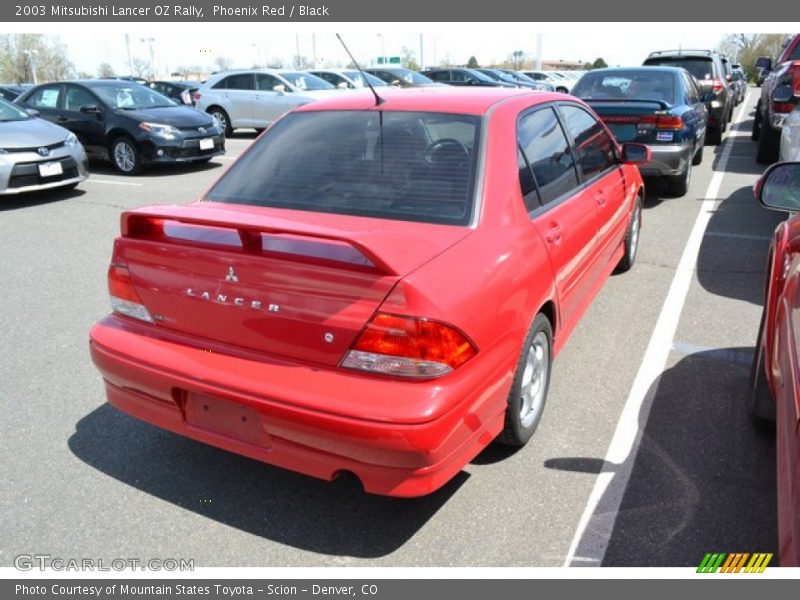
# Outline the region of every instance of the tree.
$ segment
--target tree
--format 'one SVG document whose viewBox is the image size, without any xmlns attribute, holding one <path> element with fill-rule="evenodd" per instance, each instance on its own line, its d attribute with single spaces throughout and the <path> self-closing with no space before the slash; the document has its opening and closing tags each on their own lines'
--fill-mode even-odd
<svg viewBox="0 0 800 600">
<path fill-rule="evenodd" d="M 741 64 L 748 79 L 755 80 L 757 76 L 755 65 L 756 59 L 761 56 L 768 56 L 774 60 L 781 51 L 786 34 L 753 34 L 738 33 L 725 36 L 718 46 L 718 50 L 731 58 L 733 62 L 737 62 Z"/>
<path fill-rule="evenodd" d="M 590 69 L 608 68 L 607 67 L 609 66 L 603 58 L 597 58 L 591 65 Z"/>
<path fill-rule="evenodd" d="M 151 77 L 152 70 L 151 63 L 147 60 L 143 59 L 136 57 L 138 58 L 133 58 L 132 63 L 133 72 L 131 75 L 141 78 L 147 78 Z"/>
<path fill-rule="evenodd" d="M 214 59 L 214 67 L 217 72 L 222 72 L 227 71 L 231 69 L 233 65 L 232 61 L 226 57 L 221 56 Z"/>
<path fill-rule="evenodd" d="M 300 70 L 304 70 L 314 68 L 314 64 L 312 60 L 305 56 L 295 55 L 292 60 L 292 64 L 294 68 Z"/>
<path fill-rule="evenodd" d="M 521 50 L 516 50 L 509 55 L 507 60 L 513 70 L 520 70 L 524 61 L 524 52 Z"/>
<path fill-rule="evenodd" d="M 74 76 L 74 66 L 67 58 L 67 48 L 58 38 L 50 37 L 39 34 L 6 34 L 0 36 L 0 80 L 12 83 L 33 82 L 35 73 L 36 82 L 44 82 L 57 80 L 68 79 Z"/>
<path fill-rule="evenodd" d="M 98 67 L 97 71 L 98 77 L 115 77 L 115 72 L 112 66 L 106 62 L 102 62 Z"/>
<path fill-rule="evenodd" d="M 477 68 L 480 66 L 475 56 L 470 56 L 467 63 L 467 67 L 470 68 Z"/>
<path fill-rule="evenodd" d="M 421 66 L 416 62 L 416 56 L 414 52 L 407 47 L 403 46 L 401 50 L 401 65 L 407 68 L 412 70 L 419 71 Z"/>
</svg>

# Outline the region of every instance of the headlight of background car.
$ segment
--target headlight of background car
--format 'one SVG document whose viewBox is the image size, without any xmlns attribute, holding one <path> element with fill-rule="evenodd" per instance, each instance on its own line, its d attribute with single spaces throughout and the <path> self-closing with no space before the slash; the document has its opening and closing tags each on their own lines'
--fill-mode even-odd
<svg viewBox="0 0 800 600">
<path fill-rule="evenodd" d="M 64 141 L 64 144 L 68 146 L 74 147 L 80 145 L 77 137 L 74 133 L 70 132 Z"/>
<path fill-rule="evenodd" d="M 154 123 L 142 122 L 138 126 L 147 132 L 160 137 L 168 139 L 175 139 L 179 134 L 178 129 L 172 126 Z"/>
</svg>

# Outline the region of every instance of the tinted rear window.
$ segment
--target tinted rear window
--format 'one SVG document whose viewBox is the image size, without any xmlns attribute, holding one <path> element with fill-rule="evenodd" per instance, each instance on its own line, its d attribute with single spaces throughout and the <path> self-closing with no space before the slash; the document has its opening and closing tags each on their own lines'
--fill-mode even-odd
<svg viewBox="0 0 800 600">
<path fill-rule="evenodd" d="M 470 222 L 473 209 L 473 194 L 481 120 L 475 116 L 412 112 L 357 111 L 296 112 L 280 120 L 239 160 L 232 166 L 207 195 L 207 200 L 251 205 L 412 221 L 464 225 Z"/>
<path fill-rule="evenodd" d="M 666 57 L 662 58 L 652 58 L 646 60 L 645 64 L 652 66 L 664 66 L 681 67 L 685 69 L 699 80 L 710 79 L 715 76 L 713 62 L 712 58 L 696 57 Z"/>
<path fill-rule="evenodd" d="M 645 68 L 626 71 L 600 72 L 590 72 L 583 76 L 573 88 L 571 94 L 585 100 L 611 100 L 615 99 L 638 100 L 655 100 L 664 101 L 673 105 L 675 101 L 675 74 L 667 72 Z"/>
</svg>

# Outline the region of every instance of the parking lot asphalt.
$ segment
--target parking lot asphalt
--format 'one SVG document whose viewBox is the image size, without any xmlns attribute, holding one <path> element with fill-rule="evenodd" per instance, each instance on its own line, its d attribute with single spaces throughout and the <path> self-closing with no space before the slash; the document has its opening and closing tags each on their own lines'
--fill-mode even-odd
<svg viewBox="0 0 800 600">
<path fill-rule="evenodd" d="M 639 259 L 632 271 L 610 278 L 554 364 L 548 405 L 534 440 L 518 452 L 492 445 L 441 490 L 425 498 L 402 500 L 365 495 L 347 480 L 328 483 L 284 471 L 167 433 L 125 415 L 105 404 L 103 386 L 88 354 L 88 329 L 109 311 L 105 274 L 122 210 L 151 203 L 182 203 L 197 197 L 256 137 L 243 132 L 228 140 L 228 155 L 204 165 L 152 170 L 134 178 L 117 176 L 108 165 L 93 165 L 91 179 L 75 190 L 0 200 L 2 375 L 0 379 L 2 472 L 0 566 L 11 566 L 17 554 L 45 553 L 59 557 L 189 558 L 198 566 L 556 566 L 564 565 L 697 566 L 706 551 L 775 552 L 776 544 L 774 440 L 751 427 L 743 403 L 762 302 L 763 270 L 771 232 L 782 217 L 759 208 L 750 191 L 761 170 L 749 134 L 757 90 L 752 87 L 721 147 L 707 147 L 686 197 L 669 198 L 658 181 L 648 181 Z M 690 233 L 702 211 L 709 211 L 681 305 L 667 303 Z M 666 361 L 653 380 L 644 377 L 653 351 L 661 351 Z M 653 335 L 656 324 L 669 312 L 677 323 L 671 335 Z M 715 170 L 725 166 L 715 199 L 706 199 Z M 644 387 L 639 404 L 631 401 L 637 374 Z M 619 457 L 608 449 L 623 448 L 627 433 L 635 442 Z"/>
</svg>

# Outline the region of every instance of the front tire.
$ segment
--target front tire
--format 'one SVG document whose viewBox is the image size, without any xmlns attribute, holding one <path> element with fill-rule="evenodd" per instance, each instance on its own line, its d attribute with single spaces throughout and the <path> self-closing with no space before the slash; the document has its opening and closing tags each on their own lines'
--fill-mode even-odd
<svg viewBox="0 0 800 600">
<path fill-rule="evenodd" d="M 760 99 L 756 106 L 752 129 L 751 134 L 751 139 L 755 141 L 759 140 L 761 132 L 761 122 Z"/>
<path fill-rule="evenodd" d="M 119 172 L 125 175 L 135 175 L 140 173 L 143 169 L 142 159 L 134 141 L 127 137 L 118 137 L 112 144 L 110 150 L 111 159 L 114 166 Z"/>
<path fill-rule="evenodd" d="M 541 420 L 549 387 L 552 358 L 552 344 L 553 336 L 551 324 L 547 317 L 540 313 L 536 317 L 525 339 L 517 365 L 508 400 L 503 431 L 499 435 L 496 441 L 510 446 L 521 447 L 529 441 Z"/>
<path fill-rule="evenodd" d="M 208 110 L 208 114 L 217 119 L 217 120 L 222 126 L 226 137 L 230 137 L 233 133 L 233 129 L 228 115 L 224 109 L 215 106 Z"/>
<path fill-rule="evenodd" d="M 771 164 L 778 161 L 780 142 L 780 135 L 768 124 L 762 124 L 758 142 L 758 146 L 756 160 L 759 164 Z"/>
</svg>

